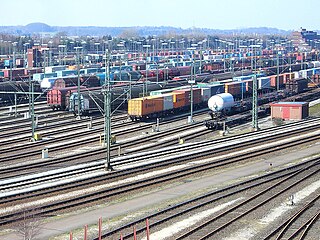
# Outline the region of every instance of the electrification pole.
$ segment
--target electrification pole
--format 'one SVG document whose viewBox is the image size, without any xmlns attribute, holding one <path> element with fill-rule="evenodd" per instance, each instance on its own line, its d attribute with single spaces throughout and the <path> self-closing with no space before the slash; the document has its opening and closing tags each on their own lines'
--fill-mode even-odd
<svg viewBox="0 0 320 240">
<path fill-rule="evenodd" d="M 277 50 L 277 91 L 281 90 L 280 89 L 279 74 L 279 53 Z"/>
<path fill-rule="evenodd" d="M 31 114 L 32 128 L 32 136 L 31 140 L 34 141 L 35 141 L 35 136 L 34 138 L 35 132 L 34 116 L 35 115 L 34 108 L 34 84 L 32 81 L 31 86 L 31 92 L 32 104 L 31 108 L 32 110 Z"/>
<path fill-rule="evenodd" d="M 252 64 L 254 72 L 253 83 L 253 88 L 252 107 L 252 127 L 254 131 L 258 131 L 259 130 L 258 125 L 258 97 L 257 90 L 258 88 L 256 72 L 256 58 L 255 60 L 256 53 L 254 47 L 259 47 L 259 45 L 252 45 L 252 50 L 253 54 L 252 59 Z"/>
<path fill-rule="evenodd" d="M 130 80 L 129 85 L 129 93 L 128 100 L 131 100 L 132 96 L 132 77 L 130 73 L 128 73 L 129 75 L 129 82 Z"/>
<path fill-rule="evenodd" d="M 143 95 L 144 98 L 147 94 L 147 88 L 148 74 L 148 66 L 146 61 L 146 72 L 145 87 L 145 91 Z"/>
<path fill-rule="evenodd" d="M 105 166 L 105 170 L 110 171 L 114 170 L 113 169 L 110 162 L 110 158 L 111 138 L 111 102 L 110 81 L 110 75 L 109 52 L 107 48 L 106 53 L 106 73 L 105 84 L 104 99 L 105 127 L 105 131 L 104 142 L 106 146 L 106 158 L 107 162 Z"/>
<path fill-rule="evenodd" d="M 195 63 L 193 58 L 193 64 L 192 64 L 190 80 L 189 82 L 190 86 L 190 116 L 189 123 L 193 123 L 193 85 L 195 82 Z"/>
<path fill-rule="evenodd" d="M 75 47 L 76 51 L 77 67 L 77 75 L 78 77 L 77 82 L 78 80 L 77 85 L 77 93 L 78 99 L 77 97 L 78 104 L 77 119 L 81 119 L 80 113 L 80 109 L 81 105 L 80 107 L 81 102 L 80 97 L 80 74 L 79 57 L 79 49 L 83 48 L 81 47 Z"/>
<path fill-rule="evenodd" d="M 28 118 L 32 117 L 31 116 L 31 93 L 30 95 L 31 91 L 31 77 L 30 70 L 28 70 L 29 78 L 29 98 L 28 96 L 29 104 L 29 114 Z"/>
</svg>

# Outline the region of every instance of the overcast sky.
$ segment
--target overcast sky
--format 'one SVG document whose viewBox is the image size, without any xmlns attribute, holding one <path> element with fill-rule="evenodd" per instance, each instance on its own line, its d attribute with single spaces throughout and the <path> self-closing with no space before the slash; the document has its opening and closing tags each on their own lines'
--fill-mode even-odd
<svg viewBox="0 0 320 240">
<path fill-rule="evenodd" d="M 296 30 L 302 27 L 312 30 L 320 29 L 320 18 L 317 12 L 320 6 L 320 0 L 310 0 L 306 1 L 300 0 L 156 0 L 47 0 L 0 0 L 1 12 L 0 25 L 4 26 L 15 25 L 26 25 L 33 22 L 42 22 L 52 26 L 109 26 L 113 27 L 144 26 L 171 26 L 185 28 L 193 27 L 219 29 L 235 29 L 245 27 L 274 27 L 286 30 Z"/>
</svg>

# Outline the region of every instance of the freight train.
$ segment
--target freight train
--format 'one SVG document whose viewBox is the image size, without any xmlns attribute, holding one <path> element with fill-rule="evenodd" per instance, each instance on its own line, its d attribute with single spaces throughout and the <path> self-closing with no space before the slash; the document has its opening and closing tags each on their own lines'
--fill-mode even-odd
<svg viewBox="0 0 320 240">
<path fill-rule="evenodd" d="M 44 78 L 41 83 L 40 86 L 43 91 L 45 91 L 49 90 L 53 88 L 64 88 L 68 87 L 77 86 L 78 84 L 78 77 L 76 76 L 68 76 L 64 77 Z M 101 86 L 100 81 L 100 80 L 97 76 L 91 75 L 84 75 L 79 77 L 80 83 L 81 86 L 88 87 L 97 87 Z"/>
<path fill-rule="evenodd" d="M 104 100 L 103 89 L 101 88 L 99 89 L 95 88 L 93 89 L 85 89 L 81 90 L 80 95 L 80 115 L 89 115 L 96 112 L 100 112 L 103 108 Z M 130 98 L 130 86 L 126 84 L 119 84 L 111 86 L 110 92 L 111 90 L 111 109 L 124 109 L 127 105 L 127 99 Z M 78 112 L 78 94 L 76 90 L 72 89 L 73 90 L 69 90 L 69 97 L 67 96 L 65 100 L 66 101 L 65 106 L 68 110 L 76 115 Z M 144 83 L 139 82 L 131 85 L 131 97 L 136 98 L 143 92 L 143 88 L 146 87 Z M 163 87 L 159 84 L 153 83 L 148 83 L 148 90 L 152 91 L 161 89 Z M 53 97 L 55 91 L 51 91 L 48 95 Z"/>
<path fill-rule="evenodd" d="M 211 96 L 221 93 L 227 94 L 217 96 L 224 101 L 228 98 L 232 104 L 234 100 L 240 100 L 252 96 L 253 80 L 257 76 L 257 90 L 260 95 L 265 94 L 267 97 L 259 99 L 259 105 L 271 99 L 277 99 L 282 97 L 282 94 L 272 94 L 276 89 L 280 90 L 286 87 L 290 94 L 300 93 L 306 90 L 308 86 L 308 80 L 305 78 L 294 78 L 297 76 L 306 75 L 310 72 L 315 74 L 320 68 L 313 68 L 315 69 L 304 70 L 298 71 L 300 72 L 285 73 L 277 75 L 267 76 L 263 73 L 252 75 L 235 77 L 231 79 L 205 84 L 197 84 L 192 92 L 194 97 L 193 103 L 195 108 L 202 106 L 204 106 Z M 191 104 L 191 90 L 189 86 L 188 89 L 175 89 L 164 94 L 154 94 L 157 96 L 152 96 L 141 98 L 131 99 L 128 104 L 128 115 L 132 121 L 149 119 L 147 118 L 161 117 L 188 109 Z M 250 108 L 251 103 L 241 101 L 241 104 L 233 104 L 232 109 L 237 108 L 242 111 Z M 230 96 L 234 99 L 232 102 Z"/>
<path fill-rule="evenodd" d="M 73 86 L 71 87 L 59 88 L 54 86 L 53 89 L 47 91 L 47 104 L 54 110 L 69 110 L 69 106 L 70 104 L 69 99 L 72 93 L 77 92 L 77 87 Z M 147 84 L 146 91 L 150 92 L 153 90 L 168 89 L 180 86 L 186 85 L 191 76 L 186 76 L 176 77 L 172 79 L 174 80 L 169 80 L 161 83 L 151 82 L 148 79 L 148 82 L 139 81 L 137 82 L 132 81 L 132 85 L 138 85 Z M 195 82 L 207 82 L 212 79 L 212 75 L 207 73 L 201 74 L 195 74 Z M 116 90 L 124 92 L 127 91 L 129 87 L 129 83 L 116 83 L 118 84 L 112 85 L 112 89 L 119 88 L 124 88 L 121 90 Z M 222 74 L 217 77 L 219 79 L 225 79 L 232 76 L 229 74 Z M 80 86 L 81 91 L 88 89 L 88 87 L 84 86 Z M 136 94 L 134 89 L 132 97 L 139 97 L 139 94 Z M 158 88 L 150 87 L 148 86 L 155 84 Z M 252 72 L 246 72 L 242 74 L 249 74 Z M 235 73 L 235 75 L 239 75 L 242 73 Z M 142 93 L 144 89 L 140 88 L 141 92 Z M 105 78 L 104 72 L 102 78 Z M 98 78 L 102 76 L 97 75 Z"/>
</svg>

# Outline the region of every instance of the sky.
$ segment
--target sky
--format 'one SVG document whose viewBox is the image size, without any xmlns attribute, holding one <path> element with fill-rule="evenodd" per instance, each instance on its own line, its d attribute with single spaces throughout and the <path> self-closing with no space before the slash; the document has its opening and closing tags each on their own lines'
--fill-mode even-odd
<svg viewBox="0 0 320 240">
<path fill-rule="evenodd" d="M 35 22 L 40 22 L 45 23 L 51 26 L 93 26 L 116 27 L 147 26 L 169 26 L 187 28 L 236 29 L 248 27 L 273 27 L 285 30 L 297 30 L 301 27 L 311 30 L 316 30 L 320 29 L 320 18 L 316 13 L 320 6 L 320 0 L 309 0 L 307 1 L 299 0 L 191 0 L 77 0 L 0 0 L 1 15 L 0 22 L 0 26 L 25 25 Z"/>
</svg>

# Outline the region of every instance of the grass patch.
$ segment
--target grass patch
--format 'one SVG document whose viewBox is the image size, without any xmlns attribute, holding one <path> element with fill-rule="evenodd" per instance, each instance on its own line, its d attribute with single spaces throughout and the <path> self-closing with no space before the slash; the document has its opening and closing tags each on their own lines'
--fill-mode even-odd
<svg viewBox="0 0 320 240">
<path fill-rule="evenodd" d="M 309 108 L 309 114 L 310 116 L 319 117 L 320 115 L 320 104 L 317 104 Z"/>
</svg>

